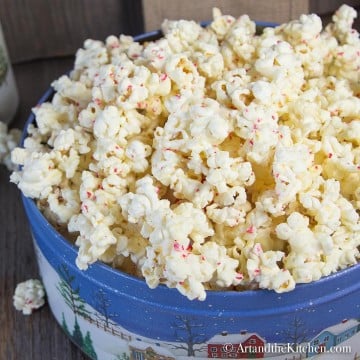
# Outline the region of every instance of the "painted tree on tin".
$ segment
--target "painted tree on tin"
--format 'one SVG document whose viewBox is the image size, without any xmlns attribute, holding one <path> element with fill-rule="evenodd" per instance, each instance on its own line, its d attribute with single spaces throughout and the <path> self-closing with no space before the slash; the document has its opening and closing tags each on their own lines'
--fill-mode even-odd
<svg viewBox="0 0 360 360">
<path fill-rule="evenodd" d="M 85 301 L 80 297 L 79 293 L 80 289 L 79 286 L 75 288 L 74 287 L 75 276 L 70 274 L 68 267 L 64 264 L 61 264 L 58 268 L 58 272 L 61 278 L 61 280 L 56 287 L 57 287 L 65 302 L 69 307 L 72 311 L 76 317 L 78 315 L 86 318 L 90 317 L 90 312 L 86 309 L 85 305 Z"/>
<path fill-rule="evenodd" d="M 304 321 L 297 316 L 296 315 L 290 323 L 288 329 L 283 329 L 283 334 L 287 342 L 291 344 L 293 349 L 295 350 L 299 344 L 303 343 L 307 341 L 308 341 L 309 332 Z"/>
<path fill-rule="evenodd" d="M 89 331 L 87 331 L 85 337 L 84 337 L 79 324 L 78 321 L 77 317 L 75 315 L 75 320 L 74 327 L 72 333 L 70 332 L 65 318 L 64 313 L 62 313 L 62 327 L 66 334 L 71 338 L 73 342 L 79 346 L 91 359 L 96 360 L 98 359 L 97 355 L 92 342 L 91 335 Z"/>
<path fill-rule="evenodd" d="M 88 330 L 83 341 L 83 346 L 82 348 L 85 353 L 94 360 L 97 360 L 97 355 L 94 349 L 90 333 Z"/>
<path fill-rule="evenodd" d="M 87 331 L 85 337 L 84 337 L 78 322 L 78 316 L 89 318 L 91 313 L 86 309 L 86 303 L 80 296 L 80 289 L 78 285 L 76 288 L 74 284 L 75 280 L 75 276 L 71 274 L 68 268 L 65 264 L 61 264 L 57 269 L 61 279 L 56 287 L 62 296 L 64 301 L 71 310 L 74 315 L 75 321 L 72 333 L 70 332 L 65 319 L 64 313 L 62 313 L 62 327 L 72 340 L 93 360 L 97 360 L 97 355 L 93 346 L 91 336 L 89 331 Z"/>
<path fill-rule="evenodd" d="M 118 317 L 118 314 L 110 312 L 109 309 L 111 305 L 111 301 L 103 289 L 100 289 L 95 293 L 94 298 L 95 302 L 94 304 L 94 308 L 99 312 L 94 315 L 102 322 L 103 322 L 106 327 L 108 327 L 111 325 L 116 325 L 116 323 L 110 320 Z"/>
<path fill-rule="evenodd" d="M 177 342 L 182 344 L 168 344 L 174 349 L 180 349 L 185 350 L 188 356 L 195 356 L 196 352 L 203 351 L 204 347 L 203 345 L 206 339 L 205 335 L 203 332 L 204 328 L 204 324 L 198 323 L 193 317 L 181 316 L 179 315 L 175 317 L 175 321 L 171 324 L 171 328 L 173 328 L 175 337 Z"/>
<path fill-rule="evenodd" d="M 75 317 L 75 321 L 74 328 L 72 336 L 73 341 L 81 348 L 83 348 L 84 344 L 84 340 L 79 324 L 78 325 L 77 317 Z"/>
<path fill-rule="evenodd" d="M 62 314 L 62 325 L 61 323 L 62 328 L 66 334 L 66 335 L 70 337 L 71 335 L 66 322 L 65 317 L 63 311 Z"/>
</svg>

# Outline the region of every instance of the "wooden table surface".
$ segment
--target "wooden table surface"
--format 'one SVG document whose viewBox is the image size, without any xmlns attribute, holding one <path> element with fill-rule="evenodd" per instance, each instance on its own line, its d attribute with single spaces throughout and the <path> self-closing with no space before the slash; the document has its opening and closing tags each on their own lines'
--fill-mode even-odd
<svg viewBox="0 0 360 360">
<path fill-rule="evenodd" d="M 4 166 L 0 166 L 0 319 L 0 360 L 84 360 L 89 359 L 77 349 L 65 335 L 60 327 L 52 316 L 48 304 L 28 317 L 13 308 L 12 298 L 16 284 L 31 278 L 39 278 L 39 275 L 28 224 L 23 210 L 19 191 L 14 184 L 9 183 L 9 177 L 10 173 Z M 71 68 L 73 63 L 73 58 L 62 58 L 58 59 L 41 60 L 15 65 L 14 70 L 18 85 L 21 101 L 18 113 L 10 127 L 22 128 L 29 114 L 31 107 L 35 105 L 37 101 L 49 86 L 52 81 Z"/>
</svg>

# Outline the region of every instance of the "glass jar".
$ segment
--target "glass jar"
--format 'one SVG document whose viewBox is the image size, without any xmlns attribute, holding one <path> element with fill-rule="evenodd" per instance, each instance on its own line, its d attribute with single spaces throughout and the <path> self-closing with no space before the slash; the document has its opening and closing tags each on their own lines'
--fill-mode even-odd
<svg viewBox="0 0 360 360">
<path fill-rule="evenodd" d="M 17 88 L 13 72 L 6 45 L 4 36 L 2 30 L 0 23 L 0 121 L 9 124 L 13 119 L 16 113 L 19 103 L 19 97 Z"/>
</svg>

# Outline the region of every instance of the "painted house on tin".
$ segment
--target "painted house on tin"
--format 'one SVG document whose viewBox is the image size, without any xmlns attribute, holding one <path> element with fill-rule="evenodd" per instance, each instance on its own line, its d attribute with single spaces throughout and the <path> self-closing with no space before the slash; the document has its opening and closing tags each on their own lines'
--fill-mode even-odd
<svg viewBox="0 0 360 360">
<path fill-rule="evenodd" d="M 360 324 L 359 320 L 353 319 L 344 320 L 340 323 L 327 328 L 318 334 L 315 338 L 310 341 L 308 349 L 307 357 L 310 357 L 316 355 L 321 352 L 328 350 L 332 347 L 338 345 L 343 342 L 347 340 L 356 334 L 360 329 Z"/>
<path fill-rule="evenodd" d="M 160 344 L 153 345 L 139 339 L 137 339 L 130 342 L 129 343 L 130 355 L 130 359 L 133 360 L 175 360 L 174 355 L 170 351 L 165 348 L 160 346 Z"/>
<path fill-rule="evenodd" d="M 249 333 L 245 330 L 237 334 L 229 334 L 226 332 L 213 336 L 207 343 L 207 348 L 208 358 L 230 358 L 234 359 L 249 358 L 263 358 L 264 356 L 265 340 L 261 338 L 258 334 L 254 333 Z"/>
</svg>

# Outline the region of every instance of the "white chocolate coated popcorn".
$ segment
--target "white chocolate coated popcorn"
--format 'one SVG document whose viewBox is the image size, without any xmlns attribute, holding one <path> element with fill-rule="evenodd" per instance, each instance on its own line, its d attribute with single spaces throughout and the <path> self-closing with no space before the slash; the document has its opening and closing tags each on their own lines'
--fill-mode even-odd
<svg viewBox="0 0 360 360">
<path fill-rule="evenodd" d="M 23 149 L 13 149 L 12 160 L 23 167 L 12 174 L 11 179 L 27 196 L 37 199 L 39 207 L 52 222 L 65 227 L 72 234 L 79 249 L 77 264 L 82 270 L 98 260 L 145 278 L 151 288 L 163 283 L 192 299 L 205 299 L 207 290 L 234 290 L 262 288 L 283 292 L 292 290 L 296 284 L 313 281 L 358 262 L 360 239 L 359 211 L 360 207 L 360 89 L 359 85 L 360 51 L 359 33 L 351 27 L 357 12 L 344 4 L 333 16 L 333 21 L 324 30 L 319 16 L 311 14 L 256 34 L 256 24 L 246 14 L 237 19 L 214 8 L 212 22 L 205 28 L 192 21 L 163 21 L 163 38 L 141 44 L 126 36 L 110 36 L 104 41 L 87 40 L 77 53 L 74 69 L 69 76 L 63 76 L 52 83 L 56 92 L 52 100 L 35 108 L 36 124 L 29 126 Z"/>
<path fill-rule="evenodd" d="M 18 146 L 20 139 L 21 135 L 21 131 L 17 129 L 12 129 L 8 130 L 8 128 L 6 124 L 0 121 L 0 164 L 3 164 L 11 171 L 16 169 L 16 165 L 11 161 L 11 153 L 14 148 Z"/>
<path fill-rule="evenodd" d="M 30 315 L 33 311 L 42 307 L 45 303 L 45 292 L 44 288 L 42 284 L 39 280 L 35 279 L 31 279 L 17 284 L 13 298 L 13 302 L 15 309 L 21 311 L 25 315 Z"/>
</svg>

